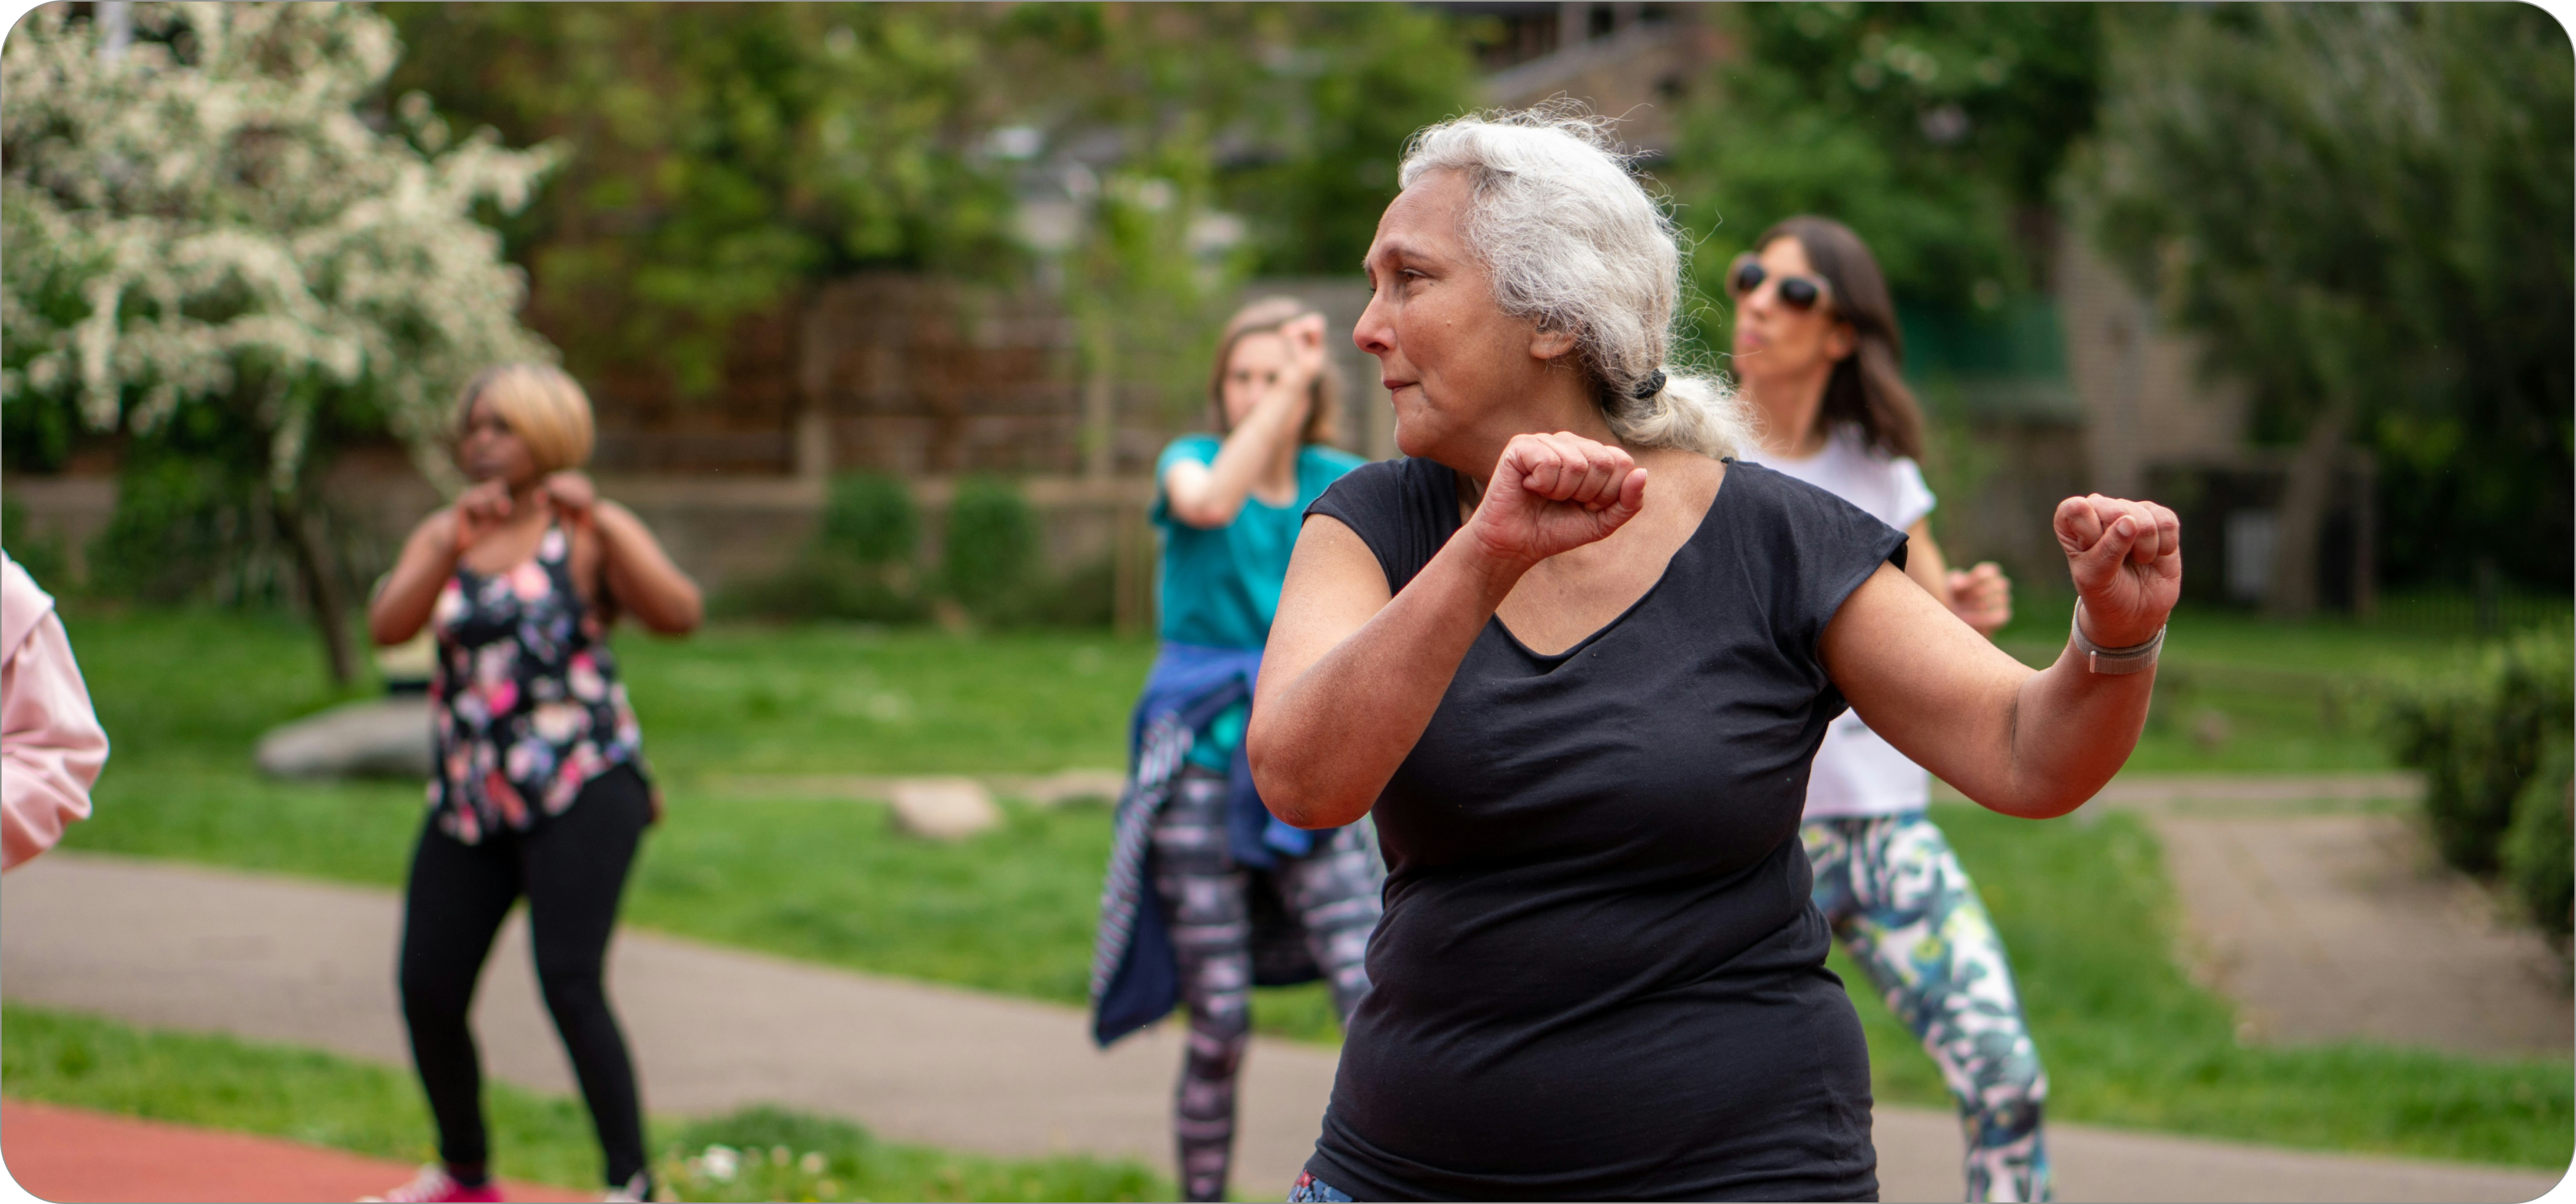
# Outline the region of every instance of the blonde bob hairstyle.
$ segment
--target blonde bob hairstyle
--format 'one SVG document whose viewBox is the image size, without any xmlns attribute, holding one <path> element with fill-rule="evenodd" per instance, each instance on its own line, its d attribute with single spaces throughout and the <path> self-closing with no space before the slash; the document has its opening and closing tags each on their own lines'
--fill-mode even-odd
<svg viewBox="0 0 2576 1204">
<path fill-rule="evenodd" d="M 550 365 L 525 363 L 495 366 L 478 373 L 461 391 L 455 413 L 456 430 L 463 431 L 477 399 L 488 402 L 497 416 L 526 444 L 541 474 L 581 467 L 589 459 L 595 442 L 592 409 L 583 389 L 563 371 Z"/>
<path fill-rule="evenodd" d="M 1422 129 L 1408 143 L 1399 171 L 1399 185 L 1410 187 L 1434 171 L 1461 171 L 1471 188 L 1461 234 L 1490 275 L 1493 298 L 1504 314 L 1574 336 L 1577 363 L 1591 378 L 1596 401 L 1613 433 L 1630 446 L 1681 448 L 1714 457 L 1731 456 L 1746 444 L 1749 421 L 1743 404 L 1716 375 L 1672 362 L 1682 298 L 1680 240 L 1668 212 L 1630 173 L 1632 157 L 1618 150 L 1609 119 L 1590 114 L 1579 104 L 1560 101 L 1531 109 L 1468 115 Z"/>
<path fill-rule="evenodd" d="M 1320 312 L 1298 299 L 1283 295 L 1264 298 L 1246 305 L 1231 318 L 1222 331 L 1210 381 L 1210 399 L 1215 429 L 1220 436 L 1230 433 L 1231 424 L 1224 405 L 1224 384 L 1233 354 L 1241 341 L 1251 335 L 1280 332 L 1287 324 Z M 1300 438 L 1304 444 L 1338 444 L 1342 383 L 1328 352 L 1310 388 L 1310 410 Z"/>
</svg>

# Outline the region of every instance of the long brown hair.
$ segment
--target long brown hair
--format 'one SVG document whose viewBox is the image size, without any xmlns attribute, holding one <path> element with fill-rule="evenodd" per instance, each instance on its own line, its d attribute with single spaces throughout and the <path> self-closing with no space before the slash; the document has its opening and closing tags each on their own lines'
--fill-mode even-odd
<svg viewBox="0 0 2576 1204">
<path fill-rule="evenodd" d="M 1817 419 L 1819 424 L 1849 423 L 1858 426 L 1868 444 L 1882 451 L 1919 460 L 1923 457 L 1923 421 L 1919 404 L 1901 376 L 1902 338 L 1888 285 L 1870 250 L 1857 234 L 1841 223 L 1821 216 L 1803 215 L 1782 220 L 1764 232 L 1754 245 L 1755 254 L 1782 237 L 1794 238 L 1803 248 L 1813 271 L 1829 284 L 1832 316 L 1851 325 L 1856 335 L 1854 353 L 1837 362 L 1827 384 Z"/>
<path fill-rule="evenodd" d="M 1250 335 L 1279 332 L 1286 324 L 1320 312 L 1297 298 L 1281 295 L 1256 300 L 1238 311 L 1223 328 L 1209 385 L 1214 427 L 1219 436 L 1229 434 L 1231 425 L 1225 410 L 1223 388 L 1231 357 L 1240 341 Z M 1304 444 L 1338 444 L 1341 381 L 1328 353 L 1310 388 L 1310 410 L 1300 437 Z"/>
</svg>

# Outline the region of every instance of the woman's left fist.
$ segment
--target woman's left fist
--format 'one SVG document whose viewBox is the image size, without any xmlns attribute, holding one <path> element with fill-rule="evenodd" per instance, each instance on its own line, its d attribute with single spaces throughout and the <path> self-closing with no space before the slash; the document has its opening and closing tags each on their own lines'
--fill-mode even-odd
<svg viewBox="0 0 2576 1204">
<path fill-rule="evenodd" d="M 587 527 L 592 521 L 597 500 L 597 489 L 585 474 L 570 469 L 549 474 L 544 483 L 546 495 L 559 514 L 576 527 Z"/>
<path fill-rule="evenodd" d="M 2081 601 L 2085 637 L 2104 647 L 2127 647 L 2153 638 L 2178 600 L 2182 575 L 2179 519 L 2172 510 L 2156 504 L 2094 495 L 2062 501 L 2054 516 L 2054 531 L 2069 563 L 2070 574 Z"/>
</svg>

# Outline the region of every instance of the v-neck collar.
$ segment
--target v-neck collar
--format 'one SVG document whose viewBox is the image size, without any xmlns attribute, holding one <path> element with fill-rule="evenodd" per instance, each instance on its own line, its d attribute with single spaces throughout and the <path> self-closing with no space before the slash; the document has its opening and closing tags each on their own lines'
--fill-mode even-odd
<svg viewBox="0 0 2576 1204">
<path fill-rule="evenodd" d="M 1740 463 L 1731 457 L 1720 460 L 1727 468 L 1718 489 L 1689 536 L 1673 550 L 1653 583 L 1617 615 L 1560 652 L 1551 654 L 1536 652 L 1513 632 L 1498 612 L 1488 618 L 1488 625 L 1498 632 L 1515 652 L 1551 669 L 1564 663 L 1618 628 L 1650 602 L 1672 577 L 1675 562 L 1706 535 L 1721 503 L 1729 493 L 1734 472 Z M 1463 519 L 1458 529 L 1463 530 Z"/>
</svg>

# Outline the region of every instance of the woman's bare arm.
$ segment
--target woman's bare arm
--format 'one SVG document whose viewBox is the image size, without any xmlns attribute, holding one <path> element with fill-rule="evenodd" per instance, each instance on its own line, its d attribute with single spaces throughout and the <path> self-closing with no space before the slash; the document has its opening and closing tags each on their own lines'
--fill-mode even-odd
<svg viewBox="0 0 2576 1204">
<path fill-rule="evenodd" d="M 1517 436 L 1508 445 L 1474 516 L 1397 595 L 1389 596 L 1383 569 L 1361 539 L 1340 521 L 1321 516 L 1307 521 L 1292 558 L 1264 658 L 1246 740 L 1254 777 L 1265 804 L 1283 821 L 1306 829 L 1344 825 L 1365 814 L 1427 725 L 1471 643 L 1525 572 L 1547 556 L 1604 538 L 1635 515 L 1643 504 L 1647 474 L 1622 450 L 1562 434 Z"/>
<path fill-rule="evenodd" d="M 2002 813 L 2039 819 L 2065 814 L 2092 797 L 2125 763 L 2143 729 L 2155 673 L 2094 674 L 2071 646 L 2047 670 L 2033 671 L 1988 643 L 1891 566 L 1884 565 L 1845 602 L 1827 628 L 1819 648 L 1829 673 L 1864 721 L 1896 748 L 1982 805 Z M 2082 602 L 2088 636 L 2105 648 L 2145 642 L 2161 629 L 2180 589 L 2179 523 L 2162 506 L 2097 498 L 2069 500 L 2059 508 L 2058 528 Z"/>
<path fill-rule="evenodd" d="M 1323 363 L 1323 319 L 1315 316 L 1293 322 L 1281 330 L 1292 346 L 1292 371 L 1285 372 L 1242 423 L 1225 437 L 1213 462 L 1178 461 L 1165 473 L 1162 484 L 1172 517 L 1190 526 L 1205 529 L 1223 528 L 1235 520 L 1264 468 L 1301 437 L 1313 380 Z"/>
<path fill-rule="evenodd" d="M 457 515 L 452 508 L 438 510 L 422 521 L 406 540 L 396 565 L 369 603 L 368 620 L 370 637 L 380 646 L 398 645 L 412 639 L 431 616 L 438 594 L 453 573 L 461 551 L 456 531 Z"/>
<path fill-rule="evenodd" d="M 604 580 L 616 603 L 657 634 L 676 635 L 692 632 L 703 620 L 703 601 L 698 585 L 673 563 L 646 525 L 625 506 L 603 500 L 594 507 L 592 525 L 602 545 Z"/>
<path fill-rule="evenodd" d="M 1347 825 L 1365 813 L 1423 732 L 1469 647 L 1522 572 L 1476 559 L 1461 540 L 1453 539 L 1401 593 L 1390 598 L 1383 569 L 1363 541 L 1339 520 L 1319 515 L 1307 521 L 1295 548 L 1266 650 L 1247 737 L 1250 762 L 1262 798 L 1282 820 L 1303 828 Z"/>
</svg>

